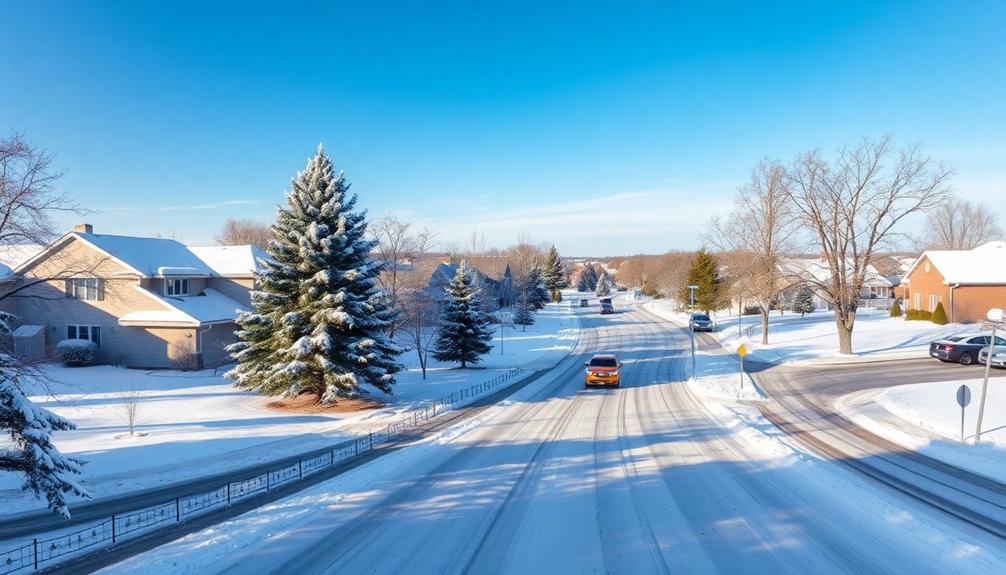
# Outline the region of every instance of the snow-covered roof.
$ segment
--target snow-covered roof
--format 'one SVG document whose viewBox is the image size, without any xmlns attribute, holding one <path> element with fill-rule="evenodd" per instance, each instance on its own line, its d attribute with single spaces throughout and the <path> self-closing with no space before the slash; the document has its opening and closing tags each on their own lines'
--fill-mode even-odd
<svg viewBox="0 0 1006 575">
<path fill-rule="evenodd" d="M 1006 241 L 993 241 L 970 250 L 928 250 L 917 259 L 905 275 L 909 276 L 926 257 L 943 277 L 946 284 L 1006 284 Z"/>
<path fill-rule="evenodd" d="M 826 260 L 818 258 L 789 258 L 779 264 L 780 270 L 785 274 L 814 282 L 825 283 L 831 280 L 830 267 Z M 866 269 L 865 286 L 870 287 L 886 286 L 890 288 L 894 284 L 888 279 L 880 274 L 871 263 Z"/>
<path fill-rule="evenodd" d="M 269 260 L 269 256 L 259 247 L 252 245 L 238 245 L 234 246 L 196 246 L 187 248 L 219 276 L 250 276 L 253 272 L 261 270 L 264 262 Z"/>
<path fill-rule="evenodd" d="M 43 250 L 45 246 L 34 244 L 15 244 L 0 246 L 0 278 L 5 277 L 11 274 L 13 270 Z"/>
<path fill-rule="evenodd" d="M 233 321 L 239 311 L 248 311 L 247 308 L 216 290 L 207 288 L 200 295 L 180 297 L 163 297 L 136 286 L 136 289 L 141 290 L 144 294 L 161 303 L 167 309 L 138 310 L 126 314 L 118 319 L 119 325 L 134 326 L 163 326 L 168 325 L 191 326 Z"/>
<path fill-rule="evenodd" d="M 193 275 L 212 276 L 212 270 L 184 244 L 172 239 L 125 236 L 76 232 L 70 233 L 113 257 L 142 275 L 150 277 L 158 276 L 158 268 L 190 268 L 197 273 Z"/>
<path fill-rule="evenodd" d="M 50 248 L 60 245 L 68 238 L 75 237 L 113 258 L 140 275 L 147 277 L 178 276 L 203 277 L 217 276 L 232 277 L 250 276 L 261 268 L 263 262 L 268 260 L 268 256 L 263 250 L 251 245 L 190 247 L 174 239 L 152 238 L 89 233 L 73 231 L 53 244 Z M 16 270 L 30 261 L 47 256 L 37 245 L 34 249 L 22 248 L 21 252 L 11 249 L 12 257 L 7 266 Z M 0 277 L 3 277 L 5 261 L 0 247 Z"/>
</svg>

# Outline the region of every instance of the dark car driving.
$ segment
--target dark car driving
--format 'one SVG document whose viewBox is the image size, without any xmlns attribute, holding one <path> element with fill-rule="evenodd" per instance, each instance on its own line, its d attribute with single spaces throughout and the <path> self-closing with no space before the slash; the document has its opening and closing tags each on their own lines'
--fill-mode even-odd
<svg viewBox="0 0 1006 575">
<path fill-rule="evenodd" d="M 956 362 L 966 366 L 978 363 L 979 354 L 982 349 L 990 344 L 991 335 L 972 335 L 970 336 L 952 336 L 931 343 L 929 352 L 930 356 L 945 362 Z M 1006 339 L 996 336 L 996 345 L 1006 345 Z"/>
</svg>

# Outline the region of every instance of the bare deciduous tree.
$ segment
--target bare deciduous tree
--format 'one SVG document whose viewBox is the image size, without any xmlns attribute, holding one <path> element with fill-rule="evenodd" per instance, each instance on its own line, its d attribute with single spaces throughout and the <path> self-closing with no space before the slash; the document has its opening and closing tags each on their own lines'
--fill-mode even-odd
<svg viewBox="0 0 1006 575">
<path fill-rule="evenodd" d="M 435 234 L 427 229 L 412 233 L 412 223 L 393 216 L 388 215 L 369 224 L 368 232 L 376 245 L 377 257 L 384 263 L 384 268 L 378 279 L 384 294 L 391 308 L 397 310 L 400 316 L 392 325 L 389 333 L 393 338 L 403 321 L 401 295 L 404 290 L 417 288 L 414 284 L 416 280 L 415 273 L 419 258 L 423 258 L 431 248 Z"/>
<path fill-rule="evenodd" d="M 760 308 L 763 344 L 769 344 L 769 309 L 785 284 L 780 259 L 793 250 L 792 239 L 797 230 L 793 206 L 784 189 L 784 167 L 777 162 L 763 159 L 752 171 L 749 182 L 739 190 L 734 202 L 734 210 L 726 221 L 714 218 L 705 239 L 723 252 L 731 252 L 740 257 L 732 257 L 729 272 L 737 293 L 754 300 Z"/>
<path fill-rule="evenodd" d="M 952 198 L 931 211 L 927 216 L 920 245 L 921 249 L 958 250 L 970 250 L 990 241 L 1002 239 L 1002 232 L 995 213 L 985 205 L 958 198 Z"/>
<path fill-rule="evenodd" d="M 423 378 L 426 379 L 428 356 L 436 338 L 436 324 L 439 318 L 439 305 L 429 290 L 429 279 L 438 262 L 426 256 L 432 248 L 434 234 L 426 230 L 413 237 L 410 251 L 412 260 L 410 268 L 403 271 L 400 277 L 399 294 L 397 303 L 399 327 L 410 347 L 416 352 Z"/>
<path fill-rule="evenodd" d="M 252 219 L 227 218 L 220 232 L 215 238 L 219 245 L 254 245 L 265 250 L 272 235 L 271 228 L 267 223 Z"/>
<path fill-rule="evenodd" d="M 948 197 L 949 169 L 922 154 L 917 145 L 896 152 L 892 150 L 890 135 L 878 140 L 865 140 L 857 146 L 840 150 L 836 159 L 830 163 L 816 151 L 800 154 L 786 174 L 785 183 L 786 194 L 810 233 L 829 270 L 827 281 L 806 277 L 833 305 L 841 353 L 849 354 L 853 352 L 852 337 L 860 295 L 871 262 L 878 250 L 891 244 L 897 233 L 896 227 L 907 215 L 928 210 L 938 205 Z"/>
<path fill-rule="evenodd" d="M 51 164 L 52 158 L 51 154 L 26 142 L 21 134 L 16 133 L 6 138 L 0 138 L 0 245 L 27 244 L 46 245 L 58 236 L 53 218 L 56 214 L 65 213 L 83 214 L 84 212 L 66 193 L 58 191 L 54 186 L 62 174 L 53 170 Z"/>
<path fill-rule="evenodd" d="M 135 435 L 135 425 L 140 404 L 141 393 L 138 387 L 134 384 L 130 384 L 128 388 L 124 389 L 120 394 L 120 398 L 122 401 L 122 406 L 126 420 L 130 437 Z"/>
</svg>

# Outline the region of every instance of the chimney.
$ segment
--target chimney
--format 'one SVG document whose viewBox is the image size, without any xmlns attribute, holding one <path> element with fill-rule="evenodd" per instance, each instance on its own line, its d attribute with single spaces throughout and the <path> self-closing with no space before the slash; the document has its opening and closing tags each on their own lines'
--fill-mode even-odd
<svg viewBox="0 0 1006 575">
<path fill-rule="evenodd" d="M 73 231 L 76 232 L 92 234 L 93 232 L 93 225 L 86 223 L 81 223 L 83 224 L 78 224 L 74 226 Z"/>
</svg>

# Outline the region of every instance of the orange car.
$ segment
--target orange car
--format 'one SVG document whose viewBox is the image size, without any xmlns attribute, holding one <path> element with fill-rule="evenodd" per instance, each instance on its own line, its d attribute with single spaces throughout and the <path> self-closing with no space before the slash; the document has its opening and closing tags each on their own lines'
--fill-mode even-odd
<svg viewBox="0 0 1006 575">
<path fill-rule="evenodd" d="M 621 365 L 614 354 L 595 354 L 591 360 L 585 363 L 586 367 L 585 386 L 589 387 L 595 385 L 613 386 L 618 387 L 620 383 L 620 377 L 619 370 Z"/>
</svg>

